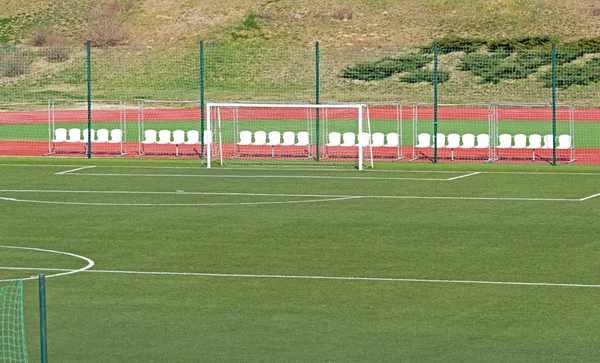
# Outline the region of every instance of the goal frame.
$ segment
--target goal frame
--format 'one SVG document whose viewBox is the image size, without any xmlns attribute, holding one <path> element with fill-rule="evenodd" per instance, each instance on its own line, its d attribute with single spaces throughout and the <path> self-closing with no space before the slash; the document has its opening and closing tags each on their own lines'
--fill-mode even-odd
<svg viewBox="0 0 600 363">
<path fill-rule="evenodd" d="M 218 116 L 214 119 L 217 114 L 214 110 L 222 107 L 231 108 L 304 108 L 320 110 L 327 109 L 356 109 L 358 126 L 358 133 L 363 133 L 363 112 L 368 108 L 363 104 L 310 104 L 288 103 L 258 103 L 214 102 L 206 102 L 206 129 L 209 133 L 213 133 L 213 122 L 216 121 L 219 130 L 219 134 L 214 134 L 215 141 L 222 147 L 221 120 Z M 363 171 L 364 155 L 364 146 L 355 145 L 358 149 L 358 169 Z M 211 149 L 214 143 L 206 143 L 206 155 L 207 153 L 206 164 L 207 168 L 212 168 L 212 156 Z M 223 153 L 221 149 L 218 154 L 220 165 L 223 165 Z M 316 136 L 316 147 L 319 148 L 320 135 Z M 373 167 L 372 153 L 371 154 L 370 166 Z"/>
</svg>

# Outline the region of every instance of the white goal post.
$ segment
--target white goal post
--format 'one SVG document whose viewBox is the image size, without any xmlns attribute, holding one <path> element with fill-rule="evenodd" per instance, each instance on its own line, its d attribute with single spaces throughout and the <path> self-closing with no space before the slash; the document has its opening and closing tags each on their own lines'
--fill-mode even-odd
<svg viewBox="0 0 600 363">
<path fill-rule="evenodd" d="M 210 168 L 213 161 L 218 161 L 222 166 L 226 163 L 268 163 L 279 164 L 320 162 L 329 164 L 355 165 L 362 171 L 365 163 L 373 168 L 373 158 L 371 136 L 371 129 L 366 105 L 360 104 L 338 104 L 334 105 L 257 103 L 226 103 L 208 102 L 206 106 L 206 121 L 205 126 L 207 138 L 205 142 L 207 167 Z"/>
</svg>

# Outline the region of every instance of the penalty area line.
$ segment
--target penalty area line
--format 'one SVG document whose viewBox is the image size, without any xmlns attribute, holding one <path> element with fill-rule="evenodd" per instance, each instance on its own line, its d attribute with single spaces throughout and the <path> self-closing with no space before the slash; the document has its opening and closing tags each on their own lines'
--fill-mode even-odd
<svg viewBox="0 0 600 363">
<path fill-rule="evenodd" d="M 597 197 L 600 196 L 600 193 L 598 193 L 593 195 L 592 195 L 579 199 L 579 201 L 584 201 L 592 199 Z"/>
<path fill-rule="evenodd" d="M 480 172 L 474 172 L 472 173 L 466 174 L 453 177 L 446 179 L 448 181 L 456 180 L 459 179 L 480 174 Z"/>
<path fill-rule="evenodd" d="M 55 173 L 55 175 L 63 175 L 65 174 L 74 172 L 86 169 L 94 168 L 97 166 L 83 166 L 85 167 L 81 167 L 65 171 Z"/>
</svg>

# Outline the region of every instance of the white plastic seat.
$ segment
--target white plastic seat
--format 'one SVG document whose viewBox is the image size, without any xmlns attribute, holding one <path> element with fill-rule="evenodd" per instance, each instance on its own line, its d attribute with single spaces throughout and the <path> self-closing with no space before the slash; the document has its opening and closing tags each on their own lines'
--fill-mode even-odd
<svg viewBox="0 0 600 363">
<path fill-rule="evenodd" d="M 477 146 L 476 144 L 475 148 L 489 148 L 490 146 L 490 136 L 487 134 L 478 134 L 477 137 Z"/>
<path fill-rule="evenodd" d="M 298 142 L 294 145 L 299 146 L 308 146 L 309 144 L 309 133 L 306 131 L 300 131 L 302 132 L 298 132 Z"/>
<path fill-rule="evenodd" d="M 82 135 L 83 136 L 81 142 L 84 143 L 88 143 L 88 130 L 86 129 L 84 129 Z M 92 142 L 95 142 L 95 131 L 94 129 L 90 129 L 91 139 Z"/>
<path fill-rule="evenodd" d="M 399 145 L 399 134 L 394 132 L 392 133 L 388 133 L 386 136 L 386 142 L 385 146 L 388 147 L 398 147 Z"/>
<path fill-rule="evenodd" d="M 558 137 L 558 144 L 556 148 L 557 149 L 568 149 L 572 147 L 572 141 L 571 136 L 567 134 L 563 134 Z"/>
<path fill-rule="evenodd" d="M 452 133 L 448 135 L 447 139 L 447 143 L 446 147 L 452 149 L 460 147 L 460 135 L 455 133 Z"/>
<path fill-rule="evenodd" d="M 172 134 L 173 136 L 172 140 L 170 140 L 170 143 L 175 145 L 176 147 L 176 156 L 178 156 L 179 152 L 179 145 L 184 143 L 185 139 L 185 131 L 183 130 L 174 130 Z"/>
<path fill-rule="evenodd" d="M 538 134 L 532 134 L 530 135 L 529 136 L 529 144 L 526 148 L 532 149 L 532 160 L 535 161 L 535 150 L 541 148 L 542 137 Z"/>
<path fill-rule="evenodd" d="M 236 144 L 241 145 L 248 145 L 252 144 L 252 135 L 251 131 L 241 131 L 239 137 L 240 135 L 240 141 Z"/>
<path fill-rule="evenodd" d="M 188 130 L 186 134 L 186 141 L 184 141 L 184 144 L 193 145 L 195 145 L 199 143 L 199 131 L 197 130 Z"/>
<path fill-rule="evenodd" d="M 281 141 L 281 133 L 278 131 L 270 131 L 268 135 L 268 141 L 267 145 L 273 146 L 280 145 Z"/>
<path fill-rule="evenodd" d="M 358 134 L 357 139 L 357 146 L 364 147 L 371 145 L 370 144 L 370 134 L 365 132 L 362 132 Z"/>
<path fill-rule="evenodd" d="M 291 131 L 287 131 L 283 133 L 283 142 L 280 144 L 283 146 L 291 146 L 295 144 L 295 133 Z"/>
<path fill-rule="evenodd" d="M 460 135 L 455 133 L 452 133 L 448 135 L 446 148 L 450 148 L 451 150 L 451 160 L 454 160 L 454 149 L 460 147 Z"/>
<path fill-rule="evenodd" d="M 205 145 L 213 143 L 212 130 L 204 130 L 203 136 L 204 134 L 204 140 L 203 140 Z"/>
<path fill-rule="evenodd" d="M 383 133 L 377 132 L 378 133 L 373 133 L 372 138 L 372 146 L 375 147 L 379 147 L 384 146 L 385 136 Z"/>
<path fill-rule="evenodd" d="M 169 130 L 160 130 L 158 133 L 158 141 L 155 143 L 160 144 L 169 144 L 171 141 L 171 131 Z"/>
<path fill-rule="evenodd" d="M 81 130 L 77 128 L 72 128 L 68 130 L 68 139 L 65 141 L 71 143 L 80 142 L 81 140 Z"/>
<path fill-rule="evenodd" d="M 497 147 L 497 148 L 502 149 L 511 148 L 512 146 L 512 135 L 508 134 L 503 134 L 499 135 L 499 143 Z"/>
<path fill-rule="evenodd" d="M 532 149 L 537 149 L 541 148 L 542 139 L 541 135 L 537 134 L 532 134 L 530 135 L 529 136 L 529 145 L 526 147 Z"/>
<path fill-rule="evenodd" d="M 445 134 L 439 133 L 438 133 L 436 137 L 436 144 L 432 145 L 435 146 L 437 146 L 438 150 L 440 148 L 444 148 L 445 146 L 446 137 Z"/>
<path fill-rule="evenodd" d="M 554 139 L 552 134 L 546 134 L 548 135 L 544 135 L 543 140 L 544 144 L 542 148 L 547 149 L 552 149 L 554 144 Z"/>
<path fill-rule="evenodd" d="M 157 131 L 155 130 L 149 129 L 144 131 L 144 139 L 141 144 L 152 144 L 156 143 L 157 139 Z M 108 133 L 106 136 L 106 143 L 108 140 Z M 100 130 L 97 132 L 100 133 Z"/>
<path fill-rule="evenodd" d="M 111 136 L 109 143 L 121 143 L 123 140 L 123 133 L 121 129 L 112 129 L 110 133 L 110 138 Z"/>
<path fill-rule="evenodd" d="M 106 129 L 98 129 L 96 133 L 96 137 L 97 137 L 95 141 L 97 143 L 107 143 L 109 140 L 109 131 Z"/>
<path fill-rule="evenodd" d="M 414 146 L 417 148 L 426 148 L 431 147 L 431 135 L 427 133 L 422 133 L 417 135 L 417 145 Z"/>
<path fill-rule="evenodd" d="M 66 142 L 67 138 L 67 130 L 64 128 L 59 128 L 55 129 L 55 135 L 53 139 L 52 138 L 52 142 Z"/>
<path fill-rule="evenodd" d="M 267 135 L 265 131 L 256 131 L 254 134 L 254 143 L 253 141 L 252 145 L 265 145 L 267 140 Z"/>
<path fill-rule="evenodd" d="M 521 149 L 526 148 L 527 138 L 528 137 L 524 134 L 516 134 L 514 137 L 514 145 L 511 147 L 517 149 Z"/>
<path fill-rule="evenodd" d="M 328 136 L 329 142 L 325 145 L 328 146 L 340 146 L 341 142 L 341 134 L 338 132 L 330 132 Z"/>
<path fill-rule="evenodd" d="M 342 139 L 343 141 L 341 145 L 342 146 L 348 147 L 349 146 L 355 146 L 356 142 L 356 134 L 352 132 L 345 132 L 344 134 L 343 132 Z"/>
<path fill-rule="evenodd" d="M 461 144 L 460 148 L 474 148 L 475 146 L 475 135 L 473 134 L 465 134 L 463 135 L 462 136 L 462 146 Z"/>
<path fill-rule="evenodd" d="M 170 142 L 171 144 L 180 145 L 178 144 L 183 144 L 185 140 L 185 131 L 181 130 L 176 130 L 172 132 L 173 137 L 172 140 Z"/>
</svg>

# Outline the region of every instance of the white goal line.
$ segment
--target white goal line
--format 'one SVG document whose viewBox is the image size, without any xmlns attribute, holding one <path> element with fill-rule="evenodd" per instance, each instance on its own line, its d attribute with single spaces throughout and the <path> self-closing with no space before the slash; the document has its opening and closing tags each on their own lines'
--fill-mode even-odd
<svg viewBox="0 0 600 363">
<path fill-rule="evenodd" d="M 244 278 L 267 279 L 315 280 L 359 281 L 384 282 L 426 283 L 460 284 L 483 285 L 533 286 L 556 287 L 600 288 L 600 284 L 566 283 L 530 282 L 506 281 L 472 280 L 440 279 L 406 278 L 380 277 L 331 276 L 305 275 L 254 274 L 222 273 L 184 272 L 152 271 L 103 270 L 102 270 L 89 269 L 76 272 L 85 273 L 99 273 L 112 274 L 135 275 L 172 276 L 188 276 L 203 277 L 226 278 Z M 0 270 L 44 271 L 67 272 L 76 270 L 71 269 L 53 268 L 19 267 L 4 267 L 0 266 Z"/>
</svg>

